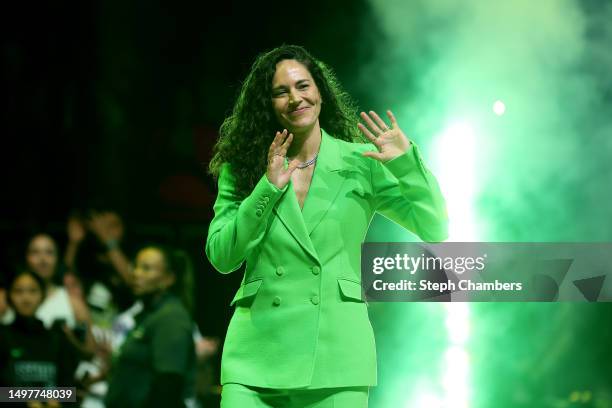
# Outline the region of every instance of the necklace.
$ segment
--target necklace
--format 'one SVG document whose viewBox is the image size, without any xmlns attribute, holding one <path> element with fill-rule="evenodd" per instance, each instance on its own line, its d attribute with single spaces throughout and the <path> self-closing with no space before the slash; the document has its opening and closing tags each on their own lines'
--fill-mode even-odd
<svg viewBox="0 0 612 408">
<path fill-rule="evenodd" d="M 297 168 L 302 169 L 306 168 L 315 163 L 318 157 L 318 153 L 316 153 L 314 157 L 311 159 L 305 162 L 301 163 L 297 165 Z M 290 160 L 291 159 L 287 157 L 287 164 Z"/>
</svg>

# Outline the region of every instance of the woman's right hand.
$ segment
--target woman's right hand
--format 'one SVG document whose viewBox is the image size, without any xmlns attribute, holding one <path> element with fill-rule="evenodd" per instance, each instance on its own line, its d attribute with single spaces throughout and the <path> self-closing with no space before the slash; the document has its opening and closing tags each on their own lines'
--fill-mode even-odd
<svg viewBox="0 0 612 408">
<path fill-rule="evenodd" d="M 287 169 L 284 168 L 285 158 L 289 147 L 293 139 L 293 134 L 284 129 L 283 132 L 276 132 L 276 135 L 269 149 L 268 158 L 268 162 L 266 174 L 268 180 L 278 188 L 281 189 L 289 182 L 291 175 L 298 165 L 299 161 L 295 159 L 290 162 Z"/>
</svg>

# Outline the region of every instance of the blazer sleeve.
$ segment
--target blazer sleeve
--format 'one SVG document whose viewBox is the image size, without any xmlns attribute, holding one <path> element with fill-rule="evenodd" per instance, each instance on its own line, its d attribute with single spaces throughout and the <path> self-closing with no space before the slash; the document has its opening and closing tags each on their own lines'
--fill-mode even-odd
<svg viewBox="0 0 612 408">
<path fill-rule="evenodd" d="M 261 240 L 265 233 L 267 222 L 277 201 L 287 189 L 287 185 L 281 190 L 272 184 L 264 174 L 255 186 L 251 194 L 243 199 L 239 199 L 235 187 L 235 179 L 231 172 L 229 164 L 225 163 L 221 168 L 218 181 L 218 194 L 214 206 L 214 217 L 209 226 L 205 249 L 207 257 L 212 265 L 221 273 L 229 273 L 238 269 L 246 258 L 248 254 Z"/>
<path fill-rule="evenodd" d="M 424 165 L 417 145 L 412 142 L 410 148 L 403 154 L 384 163 L 371 159 L 372 165 L 371 175 L 374 194 L 375 210 L 414 233 L 424 241 L 429 242 L 443 241 L 448 238 L 448 218 L 445 201 L 435 177 Z"/>
</svg>

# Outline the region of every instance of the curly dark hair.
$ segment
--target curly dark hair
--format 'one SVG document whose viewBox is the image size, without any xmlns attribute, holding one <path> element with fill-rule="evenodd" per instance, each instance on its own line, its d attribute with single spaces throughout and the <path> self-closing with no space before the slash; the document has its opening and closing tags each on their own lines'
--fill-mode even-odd
<svg viewBox="0 0 612 408">
<path fill-rule="evenodd" d="M 272 104 L 272 81 L 278 61 L 293 59 L 303 64 L 311 74 L 319 90 L 323 102 L 319 118 L 320 126 L 335 138 L 360 143 L 365 142 L 357 127 L 358 120 L 356 105 L 348 94 L 341 87 L 333 71 L 325 64 L 315 58 L 302 47 L 294 45 L 282 45 L 258 56 L 255 61 L 241 88 L 231 114 L 224 121 L 220 128 L 220 136 L 214 148 L 208 171 L 216 179 L 223 163 L 229 163 L 236 181 L 237 194 L 243 198 L 251 192 L 258 181 L 266 171 L 268 150 L 279 126 Z"/>
</svg>

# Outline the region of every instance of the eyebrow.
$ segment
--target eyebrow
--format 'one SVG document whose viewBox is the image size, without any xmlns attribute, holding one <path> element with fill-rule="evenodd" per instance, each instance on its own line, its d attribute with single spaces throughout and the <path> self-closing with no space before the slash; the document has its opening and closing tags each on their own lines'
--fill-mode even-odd
<svg viewBox="0 0 612 408">
<path fill-rule="evenodd" d="M 302 84 L 300 83 L 308 82 L 311 80 L 307 78 L 297 80 L 295 84 L 298 85 Z M 272 89 L 273 91 L 276 90 L 286 88 L 286 86 L 284 85 L 281 85 L 277 86 Z"/>
</svg>

